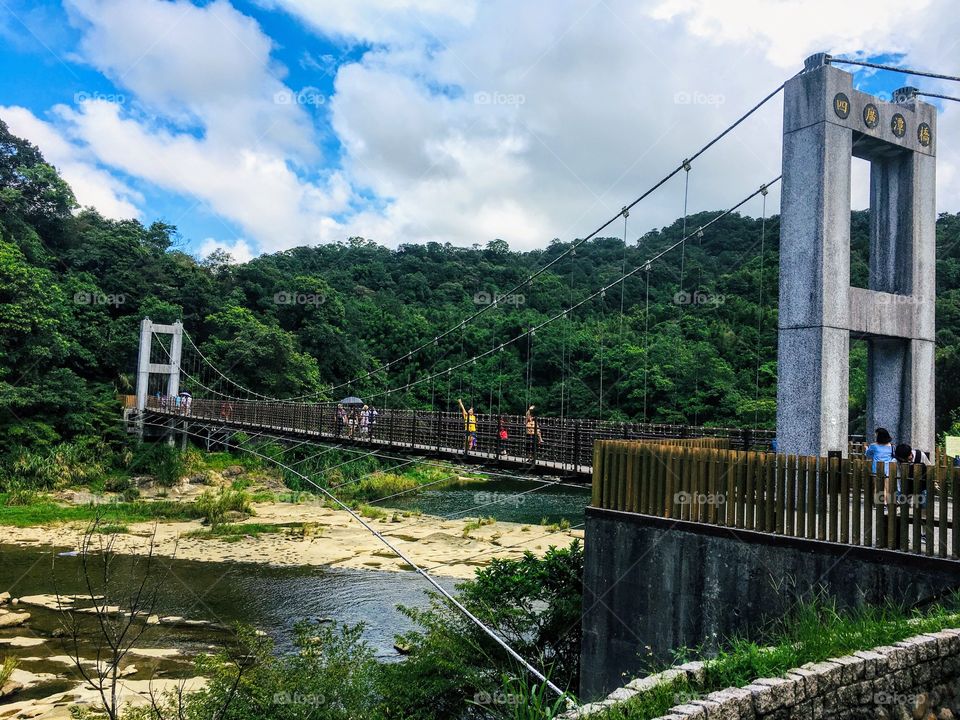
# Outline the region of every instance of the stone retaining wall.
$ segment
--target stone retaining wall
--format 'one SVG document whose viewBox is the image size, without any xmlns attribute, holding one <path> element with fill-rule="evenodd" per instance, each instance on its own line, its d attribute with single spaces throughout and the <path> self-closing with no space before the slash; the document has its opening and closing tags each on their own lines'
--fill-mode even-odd
<svg viewBox="0 0 960 720">
<path fill-rule="evenodd" d="M 679 703 L 660 720 L 874 720 L 953 720 L 955 714 L 960 715 L 960 628 L 911 637 L 897 643 L 818 663 L 810 663 L 789 671 L 784 677 L 759 679 L 746 687 L 721 689 L 700 699 L 677 698 Z M 589 704 L 567 714 L 565 718 L 602 717 L 604 709 L 621 703 L 656 685 L 686 675 L 694 684 L 703 677 L 703 663 L 695 662 L 673 668 L 653 676 L 638 679 L 615 691 L 602 701 Z"/>
</svg>

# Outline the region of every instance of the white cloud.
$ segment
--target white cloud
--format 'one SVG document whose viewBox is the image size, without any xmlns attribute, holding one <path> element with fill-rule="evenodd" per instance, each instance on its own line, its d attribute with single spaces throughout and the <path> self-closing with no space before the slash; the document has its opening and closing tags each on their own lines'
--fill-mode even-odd
<svg viewBox="0 0 960 720">
<path fill-rule="evenodd" d="M 257 24 L 223 0 L 199 8 L 187 0 L 67 0 L 67 7 L 84 33 L 80 45 L 80 56 L 122 87 L 128 89 L 149 112 L 160 114 L 201 133 L 209 142 L 227 146 L 238 144 L 295 152 L 317 160 L 318 152 L 305 106 L 274 101 L 289 93 L 281 78 L 284 70 L 271 61 L 272 41 Z"/>
<path fill-rule="evenodd" d="M 663 0 L 655 3 L 651 13 L 652 17 L 665 20 L 681 19 L 689 34 L 732 47 L 745 43 L 762 49 L 767 59 L 782 68 L 797 68 L 804 56 L 820 51 L 853 53 L 858 50 L 880 50 L 886 52 L 910 51 L 914 47 L 908 25 L 915 25 L 918 19 L 931 13 L 929 6 L 933 0 L 917 0 L 908 6 L 898 0 L 872 0 L 868 2 L 837 2 L 833 0 L 731 0 L 721 3 L 704 0 Z M 950 12 L 949 7 L 941 3 L 940 12 Z"/>
<path fill-rule="evenodd" d="M 406 42 L 426 32 L 443 37 L 449 30 L 467 25 L 474 17 L 477 3 L 473 0 L 375 0 L 269 0 L 259 0 L 262 6 L 270 8 L 281 8 L 304 19 L 314 27 L 327 34 L 345 38 L 376 42 Z"/>
<path fill-rule="evenodd" d="M 82 36 L 80 55 L 112 80 L 130 99 L 119 106 L 94 99 L 57 110 L 55 126 L 34 120 L 31 131 L 68 161 L 83 160 L 71 173 L 86 195 L 114 208 L 137 199 L 101 169 L 106 165 L 191 198 L 240 228 L 249 249 L 268 251 L 361 235 L 390 244 L 431 240 L 470 244 L 501 237 L 516 247 L 541 247 L 554 237 L 571 240 L 594 229 L 795 71 L 810 52 L 906 52 L 905 63 L 940 69 L 956 57 L 960 23 L 947 0 L 924 0 L 910 6 L 888 1 L 838 4 L 830 0 L 737 0 L 721 4 L 697 0 L 609 0 L 590 5 L 578 1 L 450 3 L 439 0 L 260 0 L 262 5 L 295 14 L 318 33 L 343 41 L 373 43 L 360 60 L 341 65 L 321 119 L 302 104 L 275 102 L 291 93 L 273 56 L 275 42 L 226 0 L 199 7 L 185 0 L 66 0 Z M 694 163 L 689 179 L 689 212 L 726 207 L 779 173 L 782 105 L 779 97 Z M 948 104 L 939 121 L 938 203 L 946 211 L 960 208 L 960 143 L 960 110 Z M 683 174 L 636 207 L 628 221 L 631 238 L 675 219 L 683 209 Z M 338 158 L 322 158 L 317 137 L 327 121 L 343 148 Z M 336 66 L 338 59 L 301 52 L 298 62 L 317 71 Z M 866 202 L 863 171 L 855 178 L 856 203 Z M 775 213 L 779 195 L 772 193 L 766 207 Z M 617 222 L 603 234 L 618 234 L 623 227 Z M 759 214 L 759 200 L 742 211 Z"/>
<path fill-rule="evenodd" d="M 331 232 L 338 227 L 330 216 L 342 209 L 350 199 L 350 188 L 340 173 L 333 173 L 323 184 L 304 182 L 292 170 L 284 157 L 252 146 L 232 148 L 184 133 L 178 134 L 151 127 L 140 121 L 122 116 L 119 106 L 101 101 L 87 101 L 77 110 L 61 108 L 62 117 L 88 145 L 101 161 L 169 190 L 186 194 L 209 206 L 212 211 L 238 224 L 256 240 L 261 249 L 271 251 L 300 245 L 339 239 Z"/>
<path fill-rule="evenodd" d="M 79 203 L 83 206 L 92 206 L 98 209 L 104 216 L 115 219 L 139 218 L 143 215 L 136 204 L 143 203 L 142 195 L 125 184 L 107 171 L 97 166 L 94 153 L 69 141 L 50 123 L 38 118 L 28 109 L 16 106 L 0 107 L 0 115 L 14 134 L 27 139 L 40 148 L 47 162 L 56 167 L 71 187 Z"/>
<path fill-rule="evenodd" d="M 245 263 L 251 260 L 255 255 L 246 240 L 240 238 L 231 243 L 217 240 L 213 238 L 206 238 L 201 244 L 199 250 L 199 255 L 204 258 L 207 257 L 215 251 L 220 250 L 227 252 L 234 263 Z"/>
<path fill-rule="evenodd" d="M 339 224 L 332 218 L 349 207 L 353 194 L 346 177 L 335 170 L 315 171 L 322 161 L 307 106 L 289 101 L 292 92 L 281 82 L 282 70 L 271 59 L 272 42 L 253 21 L 222 0 L 199 8 L 186 0 L 69 0 L 70 11 L 83 33 L 80 55 L 131 95 L 123 105 L 90 98 L 72 108 L 58 107 L 59 119 L 103 163 L 150 182 L 168 191 L 187 195 L 238 226 L 264 251 L 339 239 Z"/>
<path fill-rule="evenodd" d="M 523 247 L 542 246 L 555 235 L 564 239 L 585 235 L 798 69 L 807 55 L 824 49 L 836 52 L 907 52 L 906 62 L 942 68 L 956 44 L 960 22 L 946 1 L 908 7 L 886 0 L 872 4 L 868 14 L 857 3 L 746 1 L 722 4 L 685 0 L 645 3 L 617 0 L 588 6 L 571 0 L 523 5 L 503 0 L 481 4 L 467 27 L 452 26 L 440 42 L 431 29 L 379 47 L 340 69 L 330 106 L 334 128 L 346 148 L 345 168 L 351 178 L 390 201 L 382 212 L 367 211 L 345 221 L 348 231 L 391 243 L 432 239 L 472 244 L 499 236 Z M 724 208 L 779 172 L 782 106 L 779 97 L 695 163 L 690 178 L 690 211 Z M 671 221 L 683 212 L 682 176 L 638 206 L 630 218 L 631 235 Z M 938 195 L 943 209 L 960 207 L 960 190 L 956 186 L 957 153 L 945 142 L 941 144 Z M 957 122 L 958 110 L 949 107 L 940 119 L 941 137 Z M 856 174 L 854 193 L 860 204 L 866 196 L 864 173 Z M 322 15 L 303 11 L 313 25 L 324 28 Z M 766 206 L 775 212 L 780 197 L 774 192 Z M 463 90 L 460 96 L 436 89 L 453 86 Z M 341 32 L 339 19 L 329 24 L 330 33 Z M 759 214 L 759 201 L 743 212 Z"/>
</svg>

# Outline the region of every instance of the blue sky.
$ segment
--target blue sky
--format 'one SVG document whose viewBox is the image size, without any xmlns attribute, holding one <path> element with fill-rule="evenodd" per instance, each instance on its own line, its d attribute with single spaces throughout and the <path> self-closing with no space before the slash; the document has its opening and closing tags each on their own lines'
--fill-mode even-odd
<svg viewBox="0 0 960 720">
<path fill-rule="evenodd" d="M 571 239 L 596 226 L 799 67 L 805 55 L 822 50 L 947 71 L 955 67 L 960 27 L 949 2 L 870 2 L 868 16 L 857 3 L 732 1 L 722 11 L 704 0 L 488 2 L 427 0 L 214 0 L 0 0 L 0 115 L 14 131 L 34 141 L 71 183 L 81 201 L 111 216 L 177 224 L 187 250 L 201 255 L 220 245 L 239 258 L 361 234 L 387 244 L 433 241 L 473 244 L 503 237 L 515 247 L 541 247 L 555 237 Z M 691 176 L 691 210 L 724 208 L 779 171 L 779 100 L 698 162 Z M 679 214 L 681 189 L 668 185 L 632 216 L 632 234 L 669 222 Z M 938 193 L 943 209 L 960 210 L 956 153 L 942 144 Z M 867 92 L 888 93 L 908 80 L 889 73 L 857 72 L 857 84 Z M 944 107 L 939 134 L 957 129 L 956 109 Z M 949 88 L 923 81 L 933 91 Z"/>
<path fill-rule="evenodd" d="M 77 49 L 82 33 L 59 0 L 3 0 L 7 8 L 0 8 L 3 43 L 0 47 L 0 104 L 16 104 L 26 107 L 40 117 L 56 104 L 75 104 L 84 97 L 131 98 L 129 91 L 77 57 Z M 292 98 L 299 98 L 311 112 L 317 131 L 314 137 L 326 157 L 339 158 L 340 145 L 336 135 L 330 132 L 326 99 L 333 94 L 333 82 L 339 64 L 360 58 L 367 46 L 363 43 L 331 40 L 308 30 L 304 24 L 288 13 L 268 10 L 254 3 L 234 2 L 234 7 L 254 19 L 275 42 L 272 56 L 283 69 Z M 179 226 L 187 250 L 198 251 L 200 240 L 209 237 L 234 237 L 242 234 L 241 228 L 229 218 L 211 211 L 205 203 L 198 204 L 193 196 L 170 192 L 118 170 L 111 171 L 143 195 L 144 222 L 161 219 Z M 193 127 L 193 133 L 202 133 L 202 128 Z"/>
</svg>

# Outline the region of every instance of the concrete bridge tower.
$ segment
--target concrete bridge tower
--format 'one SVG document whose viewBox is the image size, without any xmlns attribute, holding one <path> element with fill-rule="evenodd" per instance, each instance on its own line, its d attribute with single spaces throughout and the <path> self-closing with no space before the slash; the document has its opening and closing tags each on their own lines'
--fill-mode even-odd
<svg viewBox="0 0 960 720">
<path fill-rule="evenodd" d="M 143 431 L 142 422 L 143 412 L 146 407 L 149 389 L 149 379 L 151 374 L 158 374 L 167 376 L 166 394 L 171 397 L 179 393 L 180 367 L 182 348 L 183 326 L 179 320 L 170 325 L 155 323 L 148 318 L 144 318 L 141 323 L 136 391 L 136 408 L 138 412 L 141 436 Z M 154 334 L 170 335 L 169 355 L 169 363 L 151 363 L 152 342 Z"/>
<path fill-rule="evenodd" d="M 819 455 L 832 451 L 847 452 L 849 350 L 851 337 L 867 340 L 868 349 L 867 432 L 884 425 L 897 440 L 931 452 L 934 446 L 935 186 L 936 109 L 905 87 L 889 102 L 853 89 L 852 75 L 829 65 L 827 55 L 808 57 L 804 72 L 787 82 L 784 93 L 783 154 L 778 342 L 777 434 L 780 452 Z M 850 287 L 850 226 L 851 166 L 853 156 L 870 161 L 870 214 L 869 287 Z"/>
</svg>

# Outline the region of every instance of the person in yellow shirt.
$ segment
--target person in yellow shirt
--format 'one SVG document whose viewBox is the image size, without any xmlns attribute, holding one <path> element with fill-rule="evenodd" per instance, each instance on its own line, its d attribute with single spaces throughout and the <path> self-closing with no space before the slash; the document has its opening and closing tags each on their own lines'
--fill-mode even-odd
<svg viewBox="0 0 960 720">
<path fill-rule="evenodd" d="M 542 442 L 542 438 L 539 426 L 533 412 L 536 406 L 530 405 L 525 416 L 526 446 L 526 451 L 529 458 L 534 459 Z"/>
<path fill-rule="evenodd" d="M 468 450 L 472 450 L 476 449 L 477 441 L 477 421 L 473 406 L 466 408 L 463 403 L 462 399 L 458 398 L 458 403 L 465 422 L 466 446 Z"/>
</svg>

